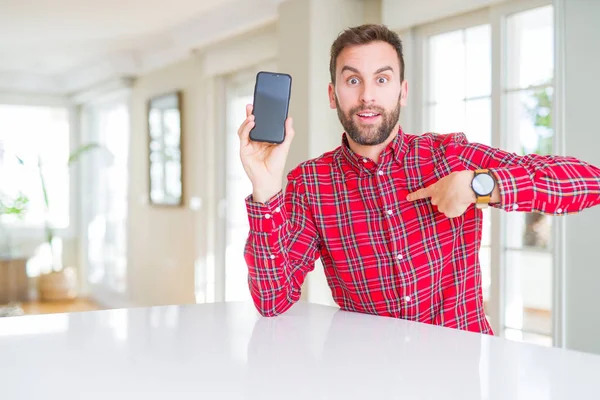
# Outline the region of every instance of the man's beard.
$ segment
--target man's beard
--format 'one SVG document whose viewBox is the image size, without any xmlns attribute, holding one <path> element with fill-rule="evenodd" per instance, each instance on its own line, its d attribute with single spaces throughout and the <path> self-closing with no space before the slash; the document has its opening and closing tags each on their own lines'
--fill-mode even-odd
<svg viewBox="0 0 600 400">
<path fill-rule="evenodd" d="M 397 106 L 392 112 L 386 112 L 383 108 L 375 106 L 370 107 L 360 106 L 351 109 L 348 114 L 344 114 L 338 102 L 337 96 L 335 96 L 338 117 L 345 131 L 353 141 L 360 145 L 377 145 L 386 141 L 391 134 L 399 119 L 401 107 L 399 98 Z M 362 111 L 370 110 L 380 114 L 382 120 L 378 125 L 366 126 L 361 128 L 354 122 L 353 117 Z"/>
</svg>

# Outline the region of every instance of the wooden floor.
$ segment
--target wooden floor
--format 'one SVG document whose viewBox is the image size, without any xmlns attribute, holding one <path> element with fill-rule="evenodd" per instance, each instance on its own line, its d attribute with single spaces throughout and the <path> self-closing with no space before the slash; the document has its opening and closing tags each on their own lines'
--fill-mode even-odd
<svg viewBox="0 0 600 400">
<path fill-rule="evenodd" d="M 21 303 L 20 305 L 26 315 L 43 314 L 63 313 L 85 311 L 93 311 L 102 309 L 99 305 L 87 299 L 82 298 L 71 301 L 59 302 L 31 302 Z"/>
</svg>

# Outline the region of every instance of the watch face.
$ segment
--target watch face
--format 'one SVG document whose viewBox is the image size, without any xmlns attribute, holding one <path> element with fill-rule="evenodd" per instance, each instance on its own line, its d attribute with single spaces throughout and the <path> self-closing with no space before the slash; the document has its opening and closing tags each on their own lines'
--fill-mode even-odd
<svg viewBox="0 0 600 400">
<path fill-rule="evenodd" d="M 473 180 L 472 185 L 473 189 L 477 195 L 482 196 L 486 196 L 492 193 L 495 185 L 494 179 L 490 175 L 486 174 L 478 174 Z"/>
</svg>

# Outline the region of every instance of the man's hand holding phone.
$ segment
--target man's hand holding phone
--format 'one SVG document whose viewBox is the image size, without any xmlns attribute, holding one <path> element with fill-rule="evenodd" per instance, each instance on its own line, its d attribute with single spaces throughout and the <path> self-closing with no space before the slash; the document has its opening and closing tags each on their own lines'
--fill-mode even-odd
<svg viewBox="0 0 600 400">
<path fill-rule="evenodd" d="M 246 106 L 246 113 L 247 117 L 238 130 L 238 134 L 240 138 L 240 156 L 244 169 L 251 181 L 253 186 L 253 200 L 257 202 L 265 203 L 279 192 L 282 188 L 283 174 L 288 153 L 295 133 L 293 127 L 292 118 L 288 117 L 285 121 L 285 138 L 282 144 L 274 144 L 263 142 L 254 141 L 249 138 L 250 132 L 255 124 L 255 116 L 252 114 L 253 106 L 250 104 Z"/>
</svg>

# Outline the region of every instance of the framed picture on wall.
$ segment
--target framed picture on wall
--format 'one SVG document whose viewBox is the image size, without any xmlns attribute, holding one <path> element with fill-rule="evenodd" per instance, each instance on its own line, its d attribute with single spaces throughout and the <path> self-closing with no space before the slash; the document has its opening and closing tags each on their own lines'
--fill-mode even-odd
<svg viewBox="0 0 600 400">
<path fill-rule="evenodd" d="M 148 168 L 149 190 L 149 201 L 151 205 L 164 206 L 182 206 L 184 189 L 183 184 L 182 141 L 182 94 L 179 90 L 149 99 L 147 115 L 148 127 L 148 153 L 149 159 Z"/>
</svg>

